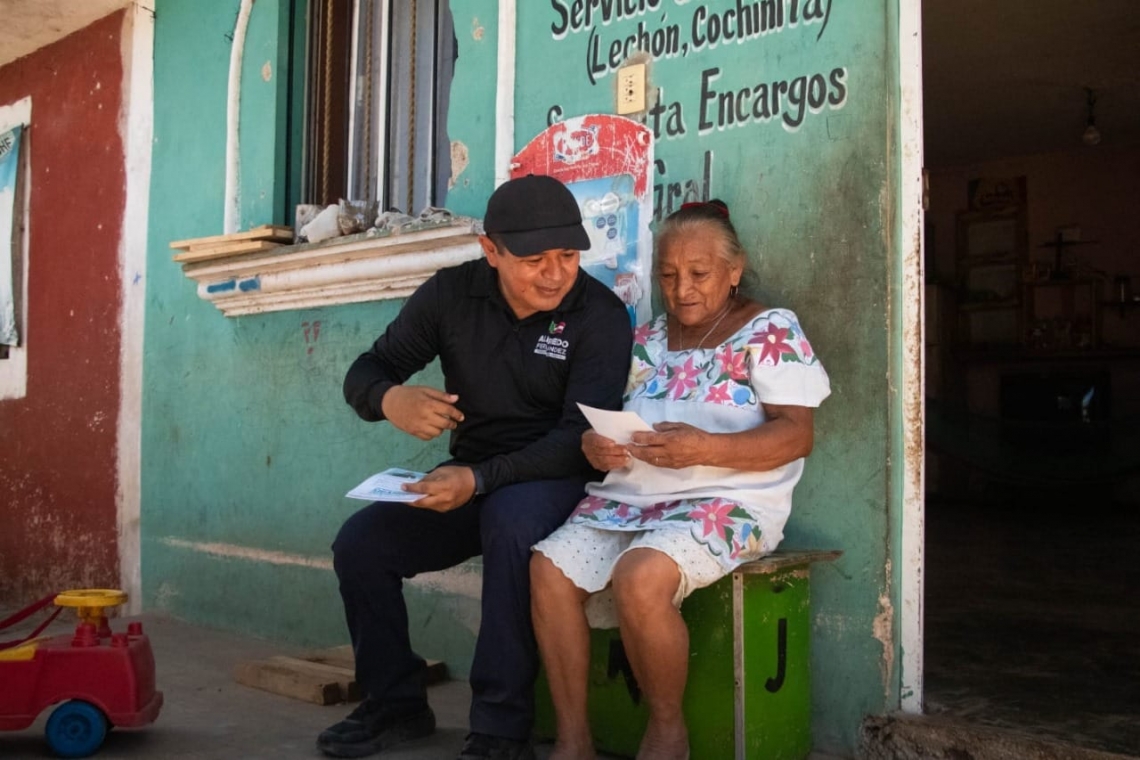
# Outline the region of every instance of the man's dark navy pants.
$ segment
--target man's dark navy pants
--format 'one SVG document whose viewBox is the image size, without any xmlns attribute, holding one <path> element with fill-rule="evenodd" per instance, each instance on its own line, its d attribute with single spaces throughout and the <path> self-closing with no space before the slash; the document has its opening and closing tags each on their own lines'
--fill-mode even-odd
<svg viewBox="0 0 1140 760">
<path fill-rule="evenodd" d="M 525 482 L 506 486 L 446 514 L 385 501 L 373 503 L 347 519 L 333 544 L 334 562 L 356 659 L 356 678 L 365 693 L 391 707 L 413 709 L 426 704 L 425 661 L 411 650 L 402 581 L 419 573 L 446 569 L 474 556 L 483 554 L 482 617 L 470 677 L 473 699 L 469 720 L 471 731 L 518 740 L 528 739 L 533 721 L 533 687 L 539 665 L 531 620 L 529 570 L 530 548 L 563 523 L 583 496 L 583 478 Z"/>
</svg>

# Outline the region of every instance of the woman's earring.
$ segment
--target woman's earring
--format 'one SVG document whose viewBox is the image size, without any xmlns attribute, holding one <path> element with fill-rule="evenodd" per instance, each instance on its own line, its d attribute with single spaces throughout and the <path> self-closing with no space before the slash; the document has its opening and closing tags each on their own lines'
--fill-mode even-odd
<svg viewBox="0 0 1140 760">
<path fill-rule="evenodd" d="M 730 286 L 729 293 L 729 299 L 735 299 L 739 290 L 739 286 L 734 284 Z"/>
</svg>

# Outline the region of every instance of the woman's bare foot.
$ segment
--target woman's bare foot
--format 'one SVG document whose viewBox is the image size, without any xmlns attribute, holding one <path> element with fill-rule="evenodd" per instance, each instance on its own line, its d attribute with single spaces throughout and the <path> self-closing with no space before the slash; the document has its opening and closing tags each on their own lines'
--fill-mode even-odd
<svg viewBox="0 0 1140 760">
<path fill-rule="evenodd" d="M 651 720 L 644 735 L 637 754 L 637 760 L 688 760 L 689 754 L 687 731 L 683 721 L 656 722 Z"/>
</svg>

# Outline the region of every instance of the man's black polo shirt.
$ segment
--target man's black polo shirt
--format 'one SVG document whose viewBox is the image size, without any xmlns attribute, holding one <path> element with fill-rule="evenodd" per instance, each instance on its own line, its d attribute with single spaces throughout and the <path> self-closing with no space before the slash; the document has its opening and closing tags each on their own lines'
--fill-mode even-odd
<svg viewBox="0 0 1140 760">
<path fill-rule="evenodd" d="M 557 309 L 518 320 L 501 295 L 496 272 L 483 258 L 439 271 L 415 291 L 382 336 L 349 368 L 344 385 L 345 398 L 363 420 L 382 420 L 381 399 L 390 386 L 401 383 L 439 356 L 447 392 L 459 395 L 456 405 L 466 417 L 451 434 L 450 454 L 458 462 L 475 465 L 486 492 L 511 483 L 591 473 L 580 447 L 580 436 L 589 427 L 575 403 L 616 410 L 621 407 L 633 336 L 626 307 L 607 287 L 580 270 L 577 281 Z"/>
</svg>

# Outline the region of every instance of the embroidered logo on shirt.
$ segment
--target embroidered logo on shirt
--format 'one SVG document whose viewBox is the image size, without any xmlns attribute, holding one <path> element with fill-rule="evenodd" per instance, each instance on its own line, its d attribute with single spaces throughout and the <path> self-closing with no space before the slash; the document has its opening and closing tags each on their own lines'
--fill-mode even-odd
<svg viewBox="0 0 1140 760">
<path fill-rule="evenodd" d="M 565 361 L 567 352 L 570 344 L 567 340 L 549 335 L 540 335 L 534 351 L 535 354 Z"/>
<path fill-rule="evenodd" d="M 565 328 L 565 322 L 557 322 L 552 321 L 549 326 L 548 331 L 549 335 L 558 335 L 562 334 Z"/>
</svg>

